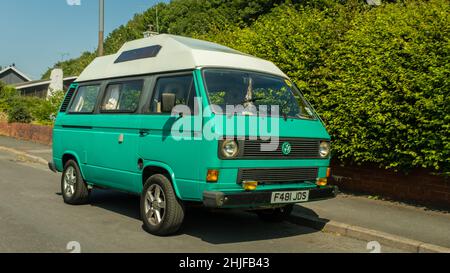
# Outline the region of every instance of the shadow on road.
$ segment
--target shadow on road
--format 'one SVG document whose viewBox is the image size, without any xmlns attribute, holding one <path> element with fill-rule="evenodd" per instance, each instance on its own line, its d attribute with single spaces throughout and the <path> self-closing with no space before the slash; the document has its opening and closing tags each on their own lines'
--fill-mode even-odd
<svg viewBox="0 0 450 273">
<path fill-rule="evenodd" d="M 283 238 L 305 234 L 318 232 L 317 230 L 302 226 L 295 225 L 287 222 L 279 223 L 270 223 L 262 222 L 254 213 L 237 210 L 211 210 L 200 207 L 188 207 L 184 224 L 179 234 L 184 234 L 199 238 L 203 241 L 213 244 L 222 244 L 246 242 Z M 137 196 L 110 190 L 93 190 L 91 197 L 91 205 L 136 219 L 140 221 L 139 204 L 139 197 Z M 309 213 L 307 214 L 318 216 L 312 210 L 302 207 L 302 211 Z"/>
<path fill-rule="evenodd" d="M 137 220 L 141 220 L 139 211 L 140 201 L 138 196 L 121 192 L 110 190 L 104 190 L 96 189 L 92 191 L 90 198 L 90 205 L 98 207 L 133 218 Z"/>
<path fill-rule="evenodd" d="M 301 226 L 294 225 L 288 222 L 276 223 L 267 223 L 260 220 L 254 213 L 235 210 L 218 210 L 212 211 L 200 208 L 190 210 L 185 221 L 185 224 L 181 232 L 198 238 L 212 244 L 222 244 L 248 242 L 281 238 L 285 238 L 305 234 L 317 232 L 317 230 Z"/>
</svg>

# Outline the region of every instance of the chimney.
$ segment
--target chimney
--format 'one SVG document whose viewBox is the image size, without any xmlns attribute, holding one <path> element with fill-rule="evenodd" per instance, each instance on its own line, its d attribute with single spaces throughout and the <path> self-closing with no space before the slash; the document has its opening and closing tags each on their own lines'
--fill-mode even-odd
<svg viewBox="0 0 450 273">
<path fill-rule="evenodd" d="M 59 68 L 56 68 L 51 71 L 49 88 L 48 89 L 47 94 L 47 98 L 51 97 L 55 91 L 59 91 L 63 90 L 63 70 Z"/>
</svg>

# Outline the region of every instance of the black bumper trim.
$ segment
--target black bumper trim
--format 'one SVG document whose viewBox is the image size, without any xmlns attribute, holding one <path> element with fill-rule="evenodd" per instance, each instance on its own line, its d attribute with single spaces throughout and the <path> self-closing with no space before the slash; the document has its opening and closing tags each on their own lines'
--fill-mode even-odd
<svg viewBox="0 0 450 273">
<path fill-rule="evenodd" d="M 248 207 L 255 207 L 267 205 L 271 205 L 271 196 L 272 192 L 285 191 L 298 191 L 304 189 L 278 189 L 280 190 L 260 191 L 253 191 L 234 193 L 226 193 L 218 191 L 203 191 L 203 202 L 204 206 L 212 208 L 231 207 L 243 206 Z M 338 188 L 335 186 L 326 186 L 326 187 L 306 189 L 303 190 L 309 190 L 309 198 L 307 202 L 320 200 L 334 198 L 338 192 Z"/>
<path fill-rule="evenodd" d="M 52 172 L 57 173 L 57 170 L 55 164 L 52 162 L 48 162 L 48 167 Z"/>
</svg>

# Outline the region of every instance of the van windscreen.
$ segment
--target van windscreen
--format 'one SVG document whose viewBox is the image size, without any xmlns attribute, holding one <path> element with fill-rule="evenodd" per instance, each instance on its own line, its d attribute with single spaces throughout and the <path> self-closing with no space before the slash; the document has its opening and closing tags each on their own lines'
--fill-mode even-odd
<svg viewBox="0 0 450 273">
<path fill-rule="evenodd" d="M 267 116 L 276 114 L 293 118 L 310 119 L 316 118 L 311 108 L 292 82 L 284 78 L 261 73 L 245 71 L 220 69 L 204 69 L 204 75 L 208 94 L 211 105 L 219 106 L 225 113 L 227 106 L 234 106 L 234 109 L 240 109 L 236 106 L 241 106 L 248 113 L 246 110 L 250 106 L 256 106 L 252 108 L 263 116 L 261 109 L 266 109 Z M 280 112 L 276 113 L 272 113 L 272 106 L 278 106 Z M 261 106 L 267 106 L 266 108 Z"/>
</svg>

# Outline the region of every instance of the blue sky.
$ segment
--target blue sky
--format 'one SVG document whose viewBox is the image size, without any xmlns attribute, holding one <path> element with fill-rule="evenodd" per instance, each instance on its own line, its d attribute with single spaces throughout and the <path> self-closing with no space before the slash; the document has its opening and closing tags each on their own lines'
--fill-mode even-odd
<svg viewBox="0 0 450 273">
<path fill-rule="evenodd" d="M 33 79 L 39 79 L 46 69 L 59 60 L 78 57 L 80 53 L 87 50 L 92 51 L 96 49 L 98 38 L 98 0 L 0 0 L 0 23 L 1 27 L 0 42 L 0 66 L 6 66 L 15 63 L 17 68 Z M 134 14 L 142 12 L 159 2 L 170 2 L 167 0 L 105 0 L 105 37 L 114 29 L 130 20 Z M 78 2 L 82 5 L 68 5 L 68 2 Z"/>
</svg>

